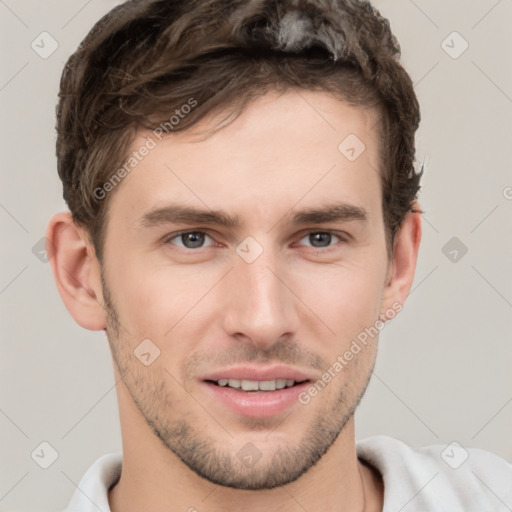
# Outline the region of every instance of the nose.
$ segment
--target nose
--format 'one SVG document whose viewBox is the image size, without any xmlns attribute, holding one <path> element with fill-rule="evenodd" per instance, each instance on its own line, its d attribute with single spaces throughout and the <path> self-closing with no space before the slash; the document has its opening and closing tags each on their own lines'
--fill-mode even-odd
<svg viewBox="0 0 512 512">
<path fill-rule="evenodd" d="M 229 335 L 238 339 L 249 341 L 263 350 L 271 346 L 282 337 L 295 337 L 299 321 L 296 308 L 297 299 L 287 283 L 286 272 L 283 265 L 279 266 L 277 258 L 266 249 L 254 262 L 248 263 L 241 258 L 235 257 L 234 266 L 224 283 L 224 296 L 228 298 L 224 303 L 223 317 L 224 329 Z"/>
</svg>

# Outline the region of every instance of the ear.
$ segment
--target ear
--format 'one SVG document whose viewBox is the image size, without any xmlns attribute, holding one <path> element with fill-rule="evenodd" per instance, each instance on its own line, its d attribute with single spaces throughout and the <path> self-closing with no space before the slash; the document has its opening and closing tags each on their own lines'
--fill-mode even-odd
<svg viewBox="0 0 512 512">
<path fill-rule="evenodd" d="M 409 293 L 414 277 L 421 236 L 421 219 L 420 214 L 421 210 L 417 202 L 413 204 L 413 212 L 407 213 L 399 229 L 395 235 L 393 247 L 393 257 L 389 264 L 387 278 L 383 295 L 381 315 L 383 322 L 387 319 L 385 312 L 391 310 L 400 311 Z"/>
<path fill-rule="evenodd" d="M 46 250 L 59 293 L 67 309 L 77 323 L 84 328 L 92 330 L 104 330 L 106 323 L 106 315 L 103 305 L 100 266 L 93 247 L 84 229 L 76 225 L 69 212 L 63 212 L 55 215 L 51 218 L 46 231 L 47 245 Z"/>
</svg>

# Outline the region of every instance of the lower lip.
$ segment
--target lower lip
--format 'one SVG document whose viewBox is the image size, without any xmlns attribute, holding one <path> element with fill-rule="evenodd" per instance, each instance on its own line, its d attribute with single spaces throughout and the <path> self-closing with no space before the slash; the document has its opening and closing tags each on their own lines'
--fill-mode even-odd
<svg viewBox="0 0 512 512">
<path fill-rule="evenodd" d="M 250 392 L 245 392 L 234 389 L 227 386 L 219 386 L 209 382 L 203 381 L 202 383 L 216 402 L 220 402 L 236 413 L 245 416 L 263 418 L 275 416 L 285 411 L 298 401 L 298 395 L 308 387 L 309 383 L 308 381 L 295 385 L 291 387 L 273 391 Z"/>
</svg>

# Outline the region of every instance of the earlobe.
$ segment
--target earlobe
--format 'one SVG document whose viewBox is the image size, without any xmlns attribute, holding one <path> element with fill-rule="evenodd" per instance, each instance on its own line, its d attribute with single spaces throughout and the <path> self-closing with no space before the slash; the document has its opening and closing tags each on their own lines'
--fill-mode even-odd
<svg viewBox="0 0 512 512">
<path fill-rule="evenodd" d="M 419 204 L 415 203 L 413 212 L 408 212 L 395 236 L 393 248 L 393 260 L 390 265 L 390 269 L 385 286 L 382 304 L 383 311 L 380 315 L 385 316 L 385 311 L 396 308 L 398 304 L 401 309 L 410 291 L 414 277 L 417 259 L 421 238 L 421 221 Z"/>
<path fill-rule="evenodd" d="M 47 242 L 47 252 L 58 291 L 67 309 L 78 324 L 86 329 L 95 330 L 104 330 L 106 323 L 106 316 L 103 306 L 100 267 L 93 248 L 86 235 L 84 230 L 75 224 L 69 212 L 62 212 L 53 216 L 48 225 L 46 234 Z"/>
</svg>

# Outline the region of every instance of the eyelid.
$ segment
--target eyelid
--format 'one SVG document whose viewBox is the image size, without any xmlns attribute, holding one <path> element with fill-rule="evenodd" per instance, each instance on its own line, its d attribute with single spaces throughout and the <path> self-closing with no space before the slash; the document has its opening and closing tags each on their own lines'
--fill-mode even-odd
<svg viewBox="0 0 512 512">
<path fill-rule="evenodd" d="M 307 236 L 312 234 L 321 233 L 326 233 L 337 237 L 340 242 L 346 243 L 354 239 L 349 233 L 342 231 L 331 229 L 308 229 L 298 234 L 299 241 Z M 331 247 L 333 246 L 328 246 Z"/>
<path fill-rule="evenodd" d="M 171 244 L 186 250 L 195 250 L 200 249 L 214 245 L 215 241 L 213 237 L 207 230 L 201 229 L 188 229 L 186 230 L 182 230 L 166 235 L 162 240 L 164 244 Z M 172 243 L 173 240 L 178 238 L 182 235 L 189 233 L 199 233 L 203 234 L 211 239 L 214 243 L 200 247 L 196 249 L 193 249 L 182 246 L 181 245 L 173 244 Z"/>
</svg>

